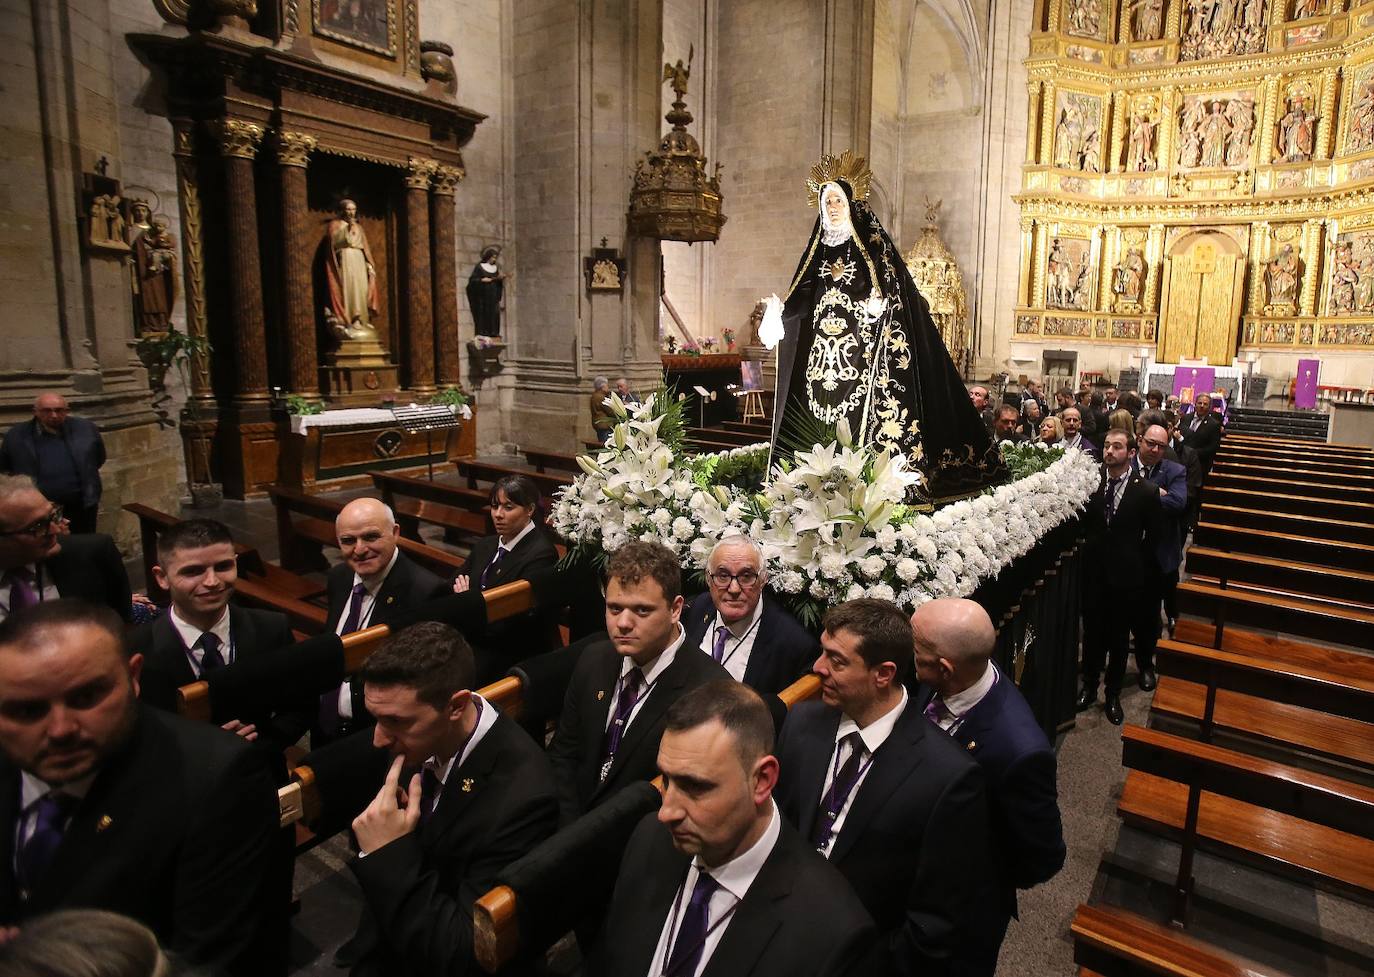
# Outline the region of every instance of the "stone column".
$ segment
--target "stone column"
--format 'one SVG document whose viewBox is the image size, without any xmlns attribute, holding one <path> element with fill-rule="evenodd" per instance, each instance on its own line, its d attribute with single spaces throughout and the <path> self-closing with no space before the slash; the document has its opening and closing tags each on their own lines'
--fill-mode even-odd
<svg viewBox="0 0 1374 977">
<path fill-rule="evenodd" d="M 431 217 L 433 237 L 433 310 L 438 383 L 442 386 L 457 385 L 460 381 L 460 346 L 458 332 L 458 275 L 456 250 L 455 197 L 456 186 L 465 176 L 464 167 L 439 165 L 435 173 L 431 197 Z"/>
<path fill-rule="evenodd" d="M 228 236 L 230 291 L 234 329 L 234 349 L 237 377 L 234 405 L 240 409 L 264 413 L 269 399 L 265 328 L 253 162 L 264 134 L 261 125 L 237 119 L 226 118 L 207 123 L 210 133 L 217 141 L 225 162 L 228 209 Z"/>
<path fill-rule="evenodd" d="M 429 187 L 438 165 L 436 160 L 411 157 L 409 161 L 406 177 L 406 233 L 408 373 L 408 386 L 413 393 L 427 394 L 435 391 L 434 328 L 432 309 L 432 278 L 430 248 L 430 214 Z"/>
<path fill-rule="evenodd" d="M 308 210 L 306 168 L 318 140 L 304 133 L 284 131 L 278 133 L 276 143 L 277 157 L 280 168 L 284 257 L 284 298 L 288 359 L 288 389 L 292 392 L 313 399 L 319 396 L 318 356 L 311 273 L 313 251 Z"/>
<path fill-rule="evenodd" d="M 174 138 L 174 156 L 177 178 L 182 243 L 186 330 L 189 336 L 203 339 L 209 334 L 205 301 L 204 231 L 198 172 L 195 157 L 195 123 L 186 117 L 173 120 Z M 190 358 L 190 387 L 189 396 L 203 416 L 212 416 L 217 406 L 211 384 L 208 356 L 197 353 Z"/>
</svg>

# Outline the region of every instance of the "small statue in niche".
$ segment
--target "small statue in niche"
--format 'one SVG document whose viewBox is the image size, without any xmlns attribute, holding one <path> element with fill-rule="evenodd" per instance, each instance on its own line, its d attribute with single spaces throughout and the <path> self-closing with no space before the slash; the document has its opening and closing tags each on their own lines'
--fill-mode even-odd
<svg viewBox="0 0 1374 977">
<path fill-rule="evenodd" d="M 1368 148 L 1374 144 L 1374 80 L 1367 80 L 1361 83 L 1358 96 L 1351 109 L 1347 147 L 1348 151 L 1356 151 Z"/>
<path fill-rule="evenodd" d="M 1331 276 L 1331 285 L 1330 302 L 1333 314 L 1351 314 L 1355 309 L 1355 288 L 1360 278 L 1353 267 L 1353 259 L 1351 245 L 1347 243 L 1336 246 L 1334 257 L 1334 265 Z"/>
<path fill-rule="evenodd" d="M 91 245 L 115 245 L 121 249 L 127 245 L 125 238 L 126 230 L 125 220 L 121 209 L 121 197 L 114 194 L 99 194 L 92 199 L 88 214 L 89 220 L 89 240 Z"/>
<path fill-rule="evenodd" d="M 1089 172 L 1100 172 L 1100 131 L 1094 126 L 1086 135 L 1080 157 L 1080 169 Z"/>
<path fill-rule="evenodd" d="M 1238 98 L 1229 100 L 1225 112 L 1232 131 L 1227 141 L 1226 161 L 1229 166 L 1244 166 L 1249 159 L 1254 122 L 1253 104 L 1248 99 Z"/>
<path fill-rule="evenodd" d="M 365 231 L 358 221 L 358 210 L 355 200 L 345 198 L 340 201 L 338 216 L 329 222 L 320 245 L 320 251 L 327 288 L 327 302 L 324 308 L 324 316 L 332 334 L 339 340 L 375 340 L 378 334 L 370 319 L 377 313 L 377 296 L 376 271 Z"/>
<path fill-rule="evenodd" d="M 1357 270 L 1358 280 L 1356 286 L 1355 308 L 1358 313 L 1367 313 L 1374 310 L 1374 259 L 1367 255 L 1358 261 Z"/>
<path fill-rule="evenodd" d="M 1051 308 L 1064 307 L 1068 290 L 1069 263 L 1067 255 L 1059 238 L 1052 239 L 1051 249 L 1047 257 L 1047 288 L 1046 305 Z"/>
<path fill-rule="evenodd" d="M 1287 99 L 1287 110 L 1278 123 L 1279 159 L 1285 162 L 1305 161 L 1311 159 L 1314 148 L 1315 124 L 1319 117 L 1307 110 L 1305 97 L 1300 93 L 1296 93 Z"/>
<path fill-rule="evenodd" d="M 1077 156 L 1076 147 L 1081 139 L 1081 121 L 1076 103 L 1069 100 L 1061 110 L 1056 129 L 1054 156 L 1054 166 L 1068 169 L 1076 168 Z"/>
<path fill-rule="evenodd" d="M 508 276 L 499 269 L 500 247 L 493 245 L 482 250 L 481 259 L 474 267 L 469 277 L 466 291 L 474 322 L 476 335 L 494 337 L 500 335 L 500 313 L 505 280 Z"/>
<path fill-rule="evenodd" d="M 1164 0 L 1131 0 L 1131 40 L 1136 41 L 1158 40 L 1162 35 Z"/>
<path fill-rule="evenodd" d="M 1078 36 L 1091 37 L 1097 37 L 1100 32 L 1100 23 L 1101 7 L 1100 0 L 1070 0 L 1070 4 L 1068 20 L 1068 33 Z"/>
<path fill-rule="evenodd" d="M 171 314 L 176 297 L 177 260 L 175 239 L 169 232 L 166 217 L 151 217 L 149 229 L 139 234 L 132 242 L 133 260 L 133 286 L 135 310 L 140 334 L 166 332 L 171 328 Z"/>
<path fill-rule="evenodd" d="M 617 289 L 621 288 L 619 269 L 614 262 L 607 259 L 602 259 L 595 262 L 593 267 L 591 284 L 592 288 L 611 289 Z"/>
<path fill-rule="evenodd" d="M 1201 165 L 1205 168 L 1219 168 L 1225 166 L 1227 144 L 1232 128 L 1224 115 L 1221 101 L 1213 101 L 1210 112 L 1203 121 L 1200 130 L 1202 150 Z"/>
<path fill-rule="evenodd" d="M 1157 122 L 1152 119 L 1146 109 L 1133 114 L 1131 122 L 1127 167 L 1129 171 L 1140 172 L 1153 171 L 1157 168 L 1156 145 Z"/>
<path fill-rule="evenodd" d="M 1323 14 L 1325 10 L 1326 0 L 1294 0 L 1292 20 L 1298 20 Z"/>
<path fill-rule="evenodd" d="M 1122 259 L 1114 268 L 1112 288 L 1119 305 L 1138 308 L 1142 300 L 1146 269 L 1146 263 L 1141 248 L 1130 248 Z"/>
<path fill-rule="evenodd" d="M 1282 310 L 1290 314 L 1297 302 L 1297 295 L 1302 269 L 1301 263 L 1292 243 L 1283 245 L 1278 254 L 1269 260 L 1266 264 L 1264 275 L 1267 297 L 1266 312 Z"/>
</svg>

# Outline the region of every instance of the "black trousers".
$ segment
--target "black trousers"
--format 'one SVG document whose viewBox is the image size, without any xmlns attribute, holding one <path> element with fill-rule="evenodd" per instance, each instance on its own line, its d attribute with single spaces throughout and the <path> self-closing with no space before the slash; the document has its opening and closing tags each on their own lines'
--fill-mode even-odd
<svg viewBox="0 0 1374 977">
<path fill-rule="evenodd" d="M 1140 588 L 1114 590 L 1096 589 L 1085 594 L 1083 605 L 1084 642 L 1081 667 L 1083 686 L 1095 689 L 1102 678 L 1105 665 L 1105 690 L 1108 695 L 1119 695 L 1125 672 L 1132 626 L 1139 626 L 1143 593 Z"/>
<path fill-rule="evenodd" d="M 1153 669 L 1155 649 L 1161 633 L 1160 609 L 1163 604 L 1176 604 L 1176 592 L 1178 573 L 1177 569 L 1168 573 L 1160 572 L 1151 574 L 1141 592 L 1139 611 L 1131 626 L 1136 664 L 1139 671 Z M 1176 610 L 1168 615 L 1176 617 Z"/>
</svg>

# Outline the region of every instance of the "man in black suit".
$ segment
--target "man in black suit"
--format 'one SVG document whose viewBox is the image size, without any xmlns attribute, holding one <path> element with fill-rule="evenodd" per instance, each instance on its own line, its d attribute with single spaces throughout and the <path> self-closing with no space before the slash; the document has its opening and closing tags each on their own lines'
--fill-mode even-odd
<svg viewBox="0 0 1374 977">
<path fill-rule="evenodd" d="M 67 596 L 106 605 L 126 621 L 130 618 L 131 596 L 129 581 L 121 557 L 110 536 L 103 534 L 64 535 L 63 509 L 43 496 L 28 475 L 0 475 L 0 621 L 13 610 Z"/>
<path fill-rule="evenodd" d="M 670 550 L 656 542 L 636 541 L 625 544 L 610 557 L 607 568 L 606 617 L 609 640 L 588 645 L 582 653 L 569 684 L 549 754 L 557 779 L 561 822 L 566 825 L 625 785 L 655 777 L 656 757 L 665 716 L 672 703 L 693 687 L 730 674 L 708 655 L 685 643 L 685 634 L 679 622 L 682 607 L 680 562 Z"/>
<path fill-rule="evenodd" d="M 995 410 L 992 433 L 997 441 L 1009 441 L 1013 443 L 1019 443 L 1024 439 L 1019 429 L 1021 418 L 1018 408 L 1004 403 Z"/>
<path fill-rule="evenodd" d="M 707 559 L 708 592 L 695 598 L 683 617 L 687 646 L 699 648 L 724 666 L 731 676 L 763 694 L 776 694 L 806 674 L 820 650 L 816 639 L 802 628 L 788 612 L 763 593 L 767 580 L 759 545 L 746 536 L 737 534 L 724 537 L 713 548 Z"/>
<path fill-rule="evenodd" d="M 1125 671 L 1130 628 L 1140 617 L 1148 580 L 1159 573 L 1154 552 L 1163 527 L 1158 489 L 1132 472 L 1132 464 L 1137 448 L 1133 433 L 1110 430 L 1103 441 L 1104 472 L 1100 486 L 1089 501 L 1084 517 L 1083 632 L 1082 685 L 1076 706 L 1080 712 L 1094 706 L 1105 660 L 1105 712 L 1109 721 L 1118 726 L 1125 720 L 1119 697 Z"/>
<path fill-rule="evenodd" d="M 106 460 L 106 451 L 99 429 L 88 419 L 71 415 L 67 400 L 56 392 L 43 392 L 35 398 L 33 420 L 12 425 L 0 443 L 0 472 L 30 475 L 46 498 L 62 506 L 74 532 L 80 534 L 95 533 L 102 486 L 99 470 Z"/>
<path fill-rule="evenodd" d="M 1180 421 L 1178 436 L 1182 443 L 1197 452 L 1201 463 L 1204 477 L 1210 472 L 1224 433 L 1220 417 L 1212 411 L 1212 401 L 1209 394 L 1199 392 L 1194 399 L 1194 412 Z"/>
<path fill-rule="evenodd" d="M 390 508 L 377 499 L 361 498 L 346 504 L 337 516 L 335 527 L 343 562 L 332 567 L 327 575 L 328 617 L 336 634 L 344 635 L 374 625 L 391 624 L 404 620 L 408 611 L 429 600 L 451 592 L 448 583 L 407 558 L 399 549 L 400 528 Z M 371 725 L 361 684 L 345 680 L 336 691 L 322 695 L 312 741 L 313 748 Z"/>
<path fill-rule="evenodd" d="M 153 929 L 164 946 L 204 973 L 258 977 L 284 958 L 284 947 L 273 944 L 267 933 L 284 933 L 285 899 L 273 900 L 278 884 L 270 854 L 279 832 L 276 794 L 261 755 L 231 734 L 141 705 L 137 700 L 141 656 L 126 653 L 122 622 L 109 610 L 80 601 L 58 600 L 19 612 L 0 626 L 0 911 L 0 929 L 62 907 L 102 908 L 131 916 Z"/>
<path fill-rule="evenodd" d="M 374 755 L 355 768 L 370 772 L 375 798 L 351 823 L 361 852 L 349 864 L 367 900 L 351 947 L 353 977 L 475 972 L 471 904 L 494 884 L 497 872 L 555 832 L 559 812 L 552 773 L 544 752 L 519 726 L 474 692 L 474 659 L 468 643 L 456 629 L 433 621 L 406 627 L 369 658 L 357 677 L 376 722 L 373 733 L 374 754 L 389 753 L 394 759 L 380 784 Z M 342 742 L 311 755 L 315 758 L 350 746 Z"/>
<path fill-rule="evenodd" d="M 910 702 L 899 676 L 908 669 L 915 649 L 909 619 L 894 603 L 864 598 L 834 606 L 826 612 L 821 639 L 822 652 L 813 669 L 821 680 L 821 702 L 800 703 L 789 712 L 777 747 L 781 771 L 776 796 L 784 816 L 846 877 L 879 928 L 888 973 L 902 975 L 965 975 L 985 972 L 974 966 L 993 900 L 987 801 L 982 771 L 960 746 L 938 732 Z"/>
<path fill-rule="evenodd" d="M 240 607 L 230 603 L 238 573 L 233 537 L 225 525 L 209 518 L 182 521 L 160 533 L 157 545 L 158 564 L 153 567 L 154 579 L 172 596 L 169 612 L 134 629 L 129 640 L 132 650 L 144 656 L 139 697 L 146 703 L 171 711 L 176 709 L 178 688 L 197 681 L 209 672 L 238 661 L 286 651 L 294 643 L 288 618 L 280 612 Z M 296 743 L 310 727 L 313 717 L 311 702 L 301 702 L 297 708 L 260 716 L 237 717 L 223 726 L 278 754 Z"/>
<path fill-rule="evenodd" d="M 683 977 L 823 977 L 873 974 L 873 924 L 841 876 L 782 820 L 772 797 L 780 766 L 772 753 L 774 723 L 758 694 L 737 682 L 715 680 L 684 695 L 669 710 L 657 760 L 665 781 L 661 809 L 641 822 L 626 848 L 598 958 L 589 972 L 604 977 L 643 977 L 647 974 Z"/>
<path fill-rule="evenodd" d="M 1097 459 L 1099 450 L 1084 436 L 1083 431 L 1082 409 L 1071 406 L 1064 409 L 1060 415 L 1065 435 L 1059 446 L 1066 448 L 1077 448 Z"/>
<path fill-rule="evenodd" d="M 1185 522 L 1188 498 L 1187 473 L 1183 465 L 1167 458 L 1169 436 L 1164 426 L 1152 423 L 1139 432 L 1136 468 L 1141 477 L 1158 488 L 1161 508 L 1160 532 L 1156 539 L 1155 566 L 1157 572 L 1147 578 L 1139 623 L 1133 627 L 1139 686 L 1143 691 L 1152 691 L 1157 685 L 1153 658 L 1160 631 L 1160 609 L 1162 604 L 1168 609 L 1169 629 L 1172 637 L 1176 615 L 1174 605 L 1183 540 L 1186 532 Z M 1141 418 L 1149 417 L 1152 412 L 1142 412 Z"/>
<path fill-rule="evenodd" d="M 943 597 L 920 606 L 910 619 L 915 643 L 915 665 L 920 684 L 914 705 L 936 725 L 950 735 L 982 769 L 986 779 L 997 895 L 986 938 L 965 948 L 976 963 L 974 970 L 992 975 L 996 968 L 998 952 L 1011 917 L 1017 916 L 1017 891 L 1049 881 L 1063 866 L 1066 854 L 1056 787 L 1056 758 L 1052 747 L 1014 682 L 990 661 L 997 635 L 985 609 L 972 600 Z"/>
</svg>

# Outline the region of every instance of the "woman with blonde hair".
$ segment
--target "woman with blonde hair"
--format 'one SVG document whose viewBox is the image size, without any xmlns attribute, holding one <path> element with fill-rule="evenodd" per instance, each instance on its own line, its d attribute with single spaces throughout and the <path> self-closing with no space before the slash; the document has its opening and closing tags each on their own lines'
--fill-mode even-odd
<svg viewBox="0 0 1374 977">
<path fill-rule="evenodd" d="M 1121 408 L 1112 412 L 1108 419 L 1108 430 L 1123 431 L 1134 436 L 1135 422 L 1133 415 L 1127 409 Z"/>
<path fill-rule="evenodd" d="M 1049 415 L 1042 419 L 1039 426 L 1037 442 L 1048 445 L 1058 444 L 1064 437 L 1064 430 L 1061 420 L 1057 416 Z"/>
<path fill-rule="evenodd" d="M 8 977 L 170 977 L 174 970 L 152 931 L 139 922 L 116 913 L 100 910 L 74 909 L 54 912 L 23 921 L 17 931 L 0 929 L 0 973 Z"/>
</svg>

